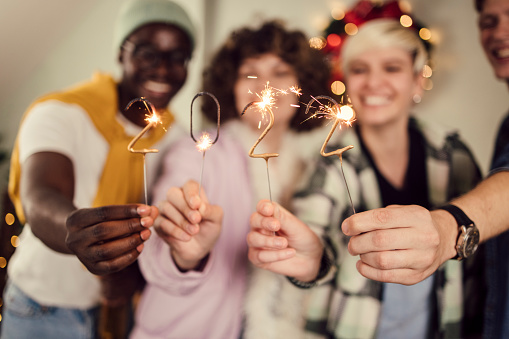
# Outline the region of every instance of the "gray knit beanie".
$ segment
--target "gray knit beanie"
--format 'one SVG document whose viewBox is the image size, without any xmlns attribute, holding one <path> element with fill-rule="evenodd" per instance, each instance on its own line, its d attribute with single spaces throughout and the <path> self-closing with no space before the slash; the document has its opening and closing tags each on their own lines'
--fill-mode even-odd
<svg viewBox="0 0 509 339">
<path fill-rule="evenodd" d="M 147 24 L 154 23 L 163 23 L 175 25 L 188 34 L 191 41 L 192 48 L 194 48 L 195 42 L 195 29 L 189 17 L 182 7 L 175 3 L 169 0 L 129 0 L 123 4 L 118 15 L 115 25 L 113 43 L 114 50 L 118 51 L 125 40 L 137 29 Z"/>
</svg>

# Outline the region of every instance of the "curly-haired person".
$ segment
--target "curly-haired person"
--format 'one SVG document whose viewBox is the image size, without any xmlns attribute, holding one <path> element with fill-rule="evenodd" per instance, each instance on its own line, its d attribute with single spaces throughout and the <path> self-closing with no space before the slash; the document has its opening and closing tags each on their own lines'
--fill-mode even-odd
<svg viewBox="0 0 509 339">
<path fill-rule="evenodd" d="M 269 186 L 273 200 L 286 206 L 299 182 L 303 182 L 327 134 L 329 127 L 320 128 L 323 121 L 319 119 L 306 120 L 306 104 L 312 96 L 328 94 L 329 67 L 322 54 L 309 46 L 308 38 L 300 31 L 287 30 L 282 23 L 270 21 L 257 28 L 244 28 L 234 31 L 217 53 L 204 73 L 204 90 L 216 95 L 221 107 L 220 139 L 206 152 L 206 158 L 196 150 L 194 141 L 189 136 L 176 144 L 165 157 L 163 172 L 155 186 L 153 202 L 159 202 L 160 214 L 155 225 L 157 235 L 148 241 L 140 258 L 140 266 L 147 283 L 137 311 L 134 338 L 186 337 L 199 338 L 239 338 L 240 334 L 257 336 L 256 330 L 275 332 L 273 324 L 285 322 L 283 318 L 274 319 L 274 323 L 255 318 L 259 315 L 270 315 L 270 309 L 285 304 L 273 305 L 273 294 L 288 295 L 290 300 L 296 301 L 302 292 L 282 277 L 260 270 L 249 272 L 246 238 L 249 228 L 249 219 L 259 199 L 269 197 Z M 271 158 L 268 165 L 261 159 L 251 159 L 248 154 L 250 149 L 267 125 L 259 110 L 251 107 L 241 114 L 248 103 L 261 100 L 258 96 L 268 86 L 274 90 L 274 125 L 253 153 L 279 153 L 279 157 Z M 217 109 L 213 100 L 202 98 L 204 115 L 215 125 L 217 119 Z M 300 97 L 290 92 L 283 94 L 277 90 L 287 90 L 293 86 L 301 88 Z M 200 195 L 198 181 L 203 160 L 205 162 Z M 286 306 L 296 314 L 301 314 L 292 304 Z M 267 167 L 270 173 L 270 187 L 267 182 Z M 214 127 L 210 134 L 215 137 Z M 293 314 L 285 311 L 280 314 Z"/>
</svg>

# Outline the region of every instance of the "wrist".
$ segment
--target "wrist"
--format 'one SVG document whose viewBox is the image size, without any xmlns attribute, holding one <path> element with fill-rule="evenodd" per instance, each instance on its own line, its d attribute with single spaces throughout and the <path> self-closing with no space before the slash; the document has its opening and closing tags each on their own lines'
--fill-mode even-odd
<svg viewBox="0 0 509 339">
<path fill-rule="evenodd" d="M 306 279 L 308 278 L 301 279 L 298 277 L 287 277 L 289 281 L 297 287 L 307 289 L 315 286 L 330 273 L 333 263 L 333 259 L 331 259 L 331 255 L 328 250 L 324 248 L 318 262 L 312 266 L 316 267 L 316 271 L 311 279 Z"/>
<path fill-rule="evenodd" d="M 209 256 L 208 252 L 203 258 L 189 259 L 182 258 L 176 251 L 172 250 L 170 252 L 173 260 L 178 269 L 182 272 L 193 271 L 202 271 L 207 263 Z"/>
<path fill-rule="evenodd" d="M 456 245 L 459 232 L 456 220 L 450 213 L 444 210 L 438 209 L 431 212 L 431 216 L 436 227 L 440 237 L 440 243 L 439 254 L 441 259 L 440 262 L 442 263 L 450 259 L 454 258 L 457 254 Z"/>
</svg>

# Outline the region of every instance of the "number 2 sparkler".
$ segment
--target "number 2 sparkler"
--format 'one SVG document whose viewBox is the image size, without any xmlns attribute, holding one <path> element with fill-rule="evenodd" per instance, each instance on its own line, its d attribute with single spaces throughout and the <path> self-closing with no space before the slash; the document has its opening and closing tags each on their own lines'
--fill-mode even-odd
<svg viewBox="0 0 509 339">
<path fill-rule="evenodd" d="M 137 150 L 133 148 L 136 142 L 149 130 L 154 127 L 159 123 L 162 123 L 159 117 L 156 113 L 154 106 L 146 99 L 142 97 L 131 100 L 126 107 L 125 110 L 127 110 L 136 102 L 142 102 L 145 106 L 147 110 L 151 113 L 144 121 L 149 121 L 147 125 L 139 134 L 134 137 L 128 145 L 128 151 L 134 153 L 140 153 L 143 155 L 144 177 L 144 185 L 145 205 L 148 201 L 147 196 L 147 183 L 146 166 L 145 157 L 147 153 L 156 153 L 160 151 L 156 149 L 143 149 Z"/>
<path fill-rule="evenodd" d="M 333 98 L 326 96 L 317 96 L 312 98 L 308 104 L 306 110 L 306 115 L 313 102 L 315 101 L 320 105 L 317 111 L 310 118 L 323 116 L 330 119 L 334 119 L 334 123 L 329 132 L 327 137 L 322 146 L 320 154 L 325 157 L 336 155 L 339 157 L 340 161 L 341 170 L 351 205 L 354 214 L 355 214 L 355 210 L 354 206 L 343 169 L 342 158 L 343 151 L 344 152 L 355 147 L 351 145 L 326 153 L 325 150 L 328 143 L 337 127 L 341 123 L 349 125 L 354 121 L 355 113 L 349 105 L 339 105 Z M 333 103 L 333 106 L 325 105 L 321 104 L 318 99 L 326 99 Z"/>
</svg>

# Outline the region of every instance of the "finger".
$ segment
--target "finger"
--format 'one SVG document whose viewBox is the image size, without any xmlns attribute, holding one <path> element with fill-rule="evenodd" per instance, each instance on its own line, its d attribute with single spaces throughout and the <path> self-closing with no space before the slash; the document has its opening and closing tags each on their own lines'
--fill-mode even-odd
<svg viewBox="0 0 509 339">
<path fill-rule="evenodd" d="M 266 217 L 256 212 L 251 215 L 250 220 L 250 224 L 252 229 L 259 229 L 267 231 L 272 233 L 279 230 L 281 226 L 280 221 L 272 217 Z"/>
<path fill-rule="evenodd" d="M 256 210 L 259 213 L 263 216 L 268 217 L 272 217 L 274 214 L 274 210 L 275 204 L 268 200 L 263 199 L 265 200 L 260 200 L 257 204 Z"/>
<path fill-rule="evenodd" d="M 224 213 L 223 209 L 219 206 L 218 205 L 202 204 L 203 208 L 200 208 L 200 212 L 202 216 L 202 220 L 207 220 L 211 221 L 215 223 L 221 223 L 223 218 Z"/>
<path fill-rule="evenodd" d="M 365 212 L 357 213 L 344 220 L 342 224 L 342 230 L 345 235 L 352 236 L 378 229 L 383 229 L 419 226 L 428 223 L 432 223 L 431 218 L 428 210 L 420 206 L 414 205 L 402 206 L 394 205 L 389 207 L 370 210 Z"/>
<path fill-rule="evenodd" d="M 196 181 L 192 180 L 187 181 L 182 188 L 182 190 L 185 200 L 191 209 L 197 210 L 200 206 L 202 203 L 202 197 L 206 197 L 204 193 L 200 194 L 199 189 L 199 185 Z"/>
<path fill-rule="evenodd" d="M 402 250 L 397 250 L 391 251 L 372 252 L 360 255 L 362 262 L 374 268 L 382 270 L 405 269 L 423 270 L 430 266 L 433 261 L 431 256 L 421 252 L 422 251 Z"/>
<path fill-rule="evenodd" d="M 153 206 L 147 205 L 138 205 L 137 210 L 139 216 L 143 218 L 145 217 L 149 217 L 153 219 L 157 216 L 158 212 L 157 208 Z"/>
<path fill-rule="evenodd" d="M 87 252 L 87 258 L 82 258 L 89 262 L 93 262 L 98 263 L 104 261 L 109 261 L 124 255 L 129 252 L 134 251 L 138 252 L 137 247 L 144 242 L 138 234 L 132 234 L 132 235 L 99 244 L 92 245 Z"/>
<path fill-rule="evenodd" d="M 131 235 L 135 235 L 139 238 L 141 233 L 147 231 L 147 228 L 143 226 L 139 218 L 131 218 L 133 219 L 118 220 L 99 223 L 82 230 L 79 234 L 80 239 L 89 239 L 90 244 L 100 243 L 115 240 L 113 239 L 122 238 Z M 71 237 L 71 239 L 75 237 Z"/>
<path fill-rule="evenodd" d="M 294 249 L 290 248 L 279 250 L 262 250 L 258 249 L 250 248 L 248 255 L 251 262 L 256 265 L 263 265 L 268 263 L 272 263 L 292 258 L 296 255 L 296 251 Z"/>
<path fill-rule="evenodd" d="M 440 243 L 438 233 L 431 231 L 407 227 L 406 228 L 375 230 L 351 237 L 348 247 L 350 254 L 355 255 L 372 252 L 395 250 L 413 249 L 418 250 L 437 251 Z"/>
<path fill-rule="evenodd" d="M 183 221 L 180 220 L 180 216 L 184 217 L 189 223 L 194 224 L 198 224 L 201 220 L 201 216 L 197 209 L 201 203 L 201 202 L 198 196 L 194 196 L 189 199 L 194 200 L 198 200 L 198 204 L 196 208 L 191 207 L 189 204 L 189 200 L 186 199 L 183 189 L 175 187 L 169 189 L 167 197 L 167 202 L 173 207 L 172 212 L 175 210 L 178 211 L 178 215 L 173 216 L 179 220 L 172 220 L 177 224 L 182 225 Z M 169 211 L 171 209 L 165 209 L 165 211 Z M 169 206 L 165 204 L 165 207 Z"/>
<path fill-rule="evenodd" d="M 139 252 L 135 249 L 123 253 L 122 255 L 112 258 L 112 259 L 100 261 L 91 266 L 87 266 L 90 272 L 97 275 L 103 275 L 117 272 L 121 270 L 135 262 L 139 256 Z"/>
<path fill-rule="evenodd" d="M 356 266 L 359 273 L 365 277 L 372 280 L 389 283 L 397 283 L 405 285 L 412 285 L 417 283 L 425 279 L 430 273 L 426 271 L 424 272 L 411 269 L 395 269 L 383 270 L 377 269 L 366 264 L 359 260 Z"/>
<path fill-rule="evenodd" d="M 174 206 L 166 202 L 165 202 L 160 205 L 161 215 L 157 217 L 154 223 L 154 228 L 159 235 L 168 240 L 173 237 L 173 238 L 184 241 L 188 241 L 192 238 L 190 236 L 199 232 L 199 226 L 194 224 L 190 224 L 180 213 Z"/>
<path fill-rule="evenodd" d="M 77 210 L 68 217 L 66 222 L 68 226 L 74 227 L 72 226 L 86 227 L 110 220 L 120 220 L 134 218 L 139 218 L 140 216 L 138 212 L 139 204 L 129 204 L 127 205 L 113 205 Z"/>
<path fill-rule="evenodd" d="M 258 232 L 249 232 L 246 239 L 247 239 L 248 246 L 256 248 L 265 249 L 283 249 L 288 246 L 288 242 L 286 238 L 272 235 L 267 236 Z"/>
</svg>

